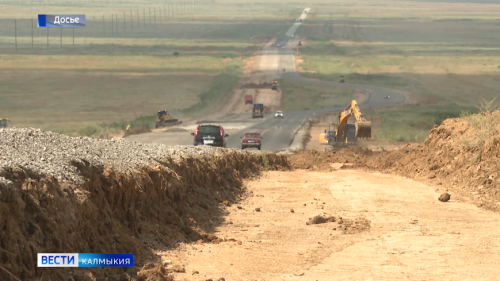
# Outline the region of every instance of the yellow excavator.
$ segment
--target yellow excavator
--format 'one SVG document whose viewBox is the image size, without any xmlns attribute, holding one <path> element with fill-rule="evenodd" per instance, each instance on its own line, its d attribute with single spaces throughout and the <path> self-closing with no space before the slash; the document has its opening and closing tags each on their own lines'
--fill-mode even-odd
<svg viewBox="0 0 500 281">
<path fill-rule="evenodd" d="M 176 125 L 181 123 L 183 122 L 178 119 L 170 117 L 168 110 L 161 110 L 157 112 L 158 118 L 157 122 L 156 120 L 155 128 L 171 126 Z"/>
<path fill-rule="evenodd" d="M 273 90 L 277 90 L 278 82 L 277 80 L 273 80 L 272 83 L 271 89 Z"/>
<path fill-rule="evenodd" d="M 332 142 L 343 142 L 345 145 L 347 142 L 347 137 L 345 131 L 346 125 L 348 120 L 350 116 L 354 116 L 356 121 L 355 122 L 355 138 L 371 138 L 371 121 L 366 120 L 362 114 L 357 104 L 356 100 L 352 100 L 348 106 L 342 111 L 339 114 L 337 127 L 331 135 L 332 137 Z M 327 133 L 324 137 L 326 138 Z"/>
<path fill-rule="evenodd" d="M 6 128 L 7 126 L 8 121 L 9 123 L 9 119 L 7 118 L 0 118 L 0 128 Z"/>
</svg>

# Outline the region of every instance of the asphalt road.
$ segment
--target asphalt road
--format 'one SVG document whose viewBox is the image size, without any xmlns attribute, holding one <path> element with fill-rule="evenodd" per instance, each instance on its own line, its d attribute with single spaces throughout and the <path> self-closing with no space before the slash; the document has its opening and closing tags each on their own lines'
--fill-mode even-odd
<svg viewBox="0 0 500 281">
<path fill-rule="evenodd" d="M 295 62 L 293 50 L 297 45 L 300 39 L 293 36 L 296 31 L 305 20 L 308 14 L 304 14 L 299 15 L 303 22 L 294 23 L 282 38 L 278 38 L 273 44 L 262 50 L 259 65 L 260 70 L 269 74 L 289 80 L 298 81 L 306 83 L 320 83 L 371 91 L 369 97 L 365 103 L 359 105 L 360 108 L 388 106 L 403 103 L 405 100 L 405 96 L 394 90 L 368 85 L 353 84 L 345 83 L 341 84 L 337 82 L 313 80 L 302 77 L 295 72 Z M 248 127 L 231 133 L 226 141 L 228 148 L 241 148 L 241 141 L 240 137 L 246 132 L 259 132 L 262 136 L 262 150 L 273 151 L 281 151 L 289 147 L 294 137 L 295 132 L 300 128 L 310 114 L 317 112 L 337 112 L 343 110 L 345 106 L 341 107 L 335 107 L 285 112 L 283 120 L 282 118 L 275 119 L 273 113 L 266 113 L 261 123 L 249 123 Z M 165 133 L 153 133 L 134 136 L 129 137 L 129 139 L 141 142 L 158 142 L 172 145 L 176 144 L 183 145 L 187 145 L 192 144 L 192 138 L 190 132 L 173 134 Z M 250 113 L 234 114 L 218 119 L 222 126 L 228 121 L 245 119 L 252 120 Z M 391 96 L 390 99 L 383 98 L 387 95 Z M 309 13 L 309 8 L 304 9 Z"/>
<path fill-rule="evenodd" d="M 406 100 L 404 96 L 398 92 L 393 90 L 375 86 L 345 83 L 341 84 L 337 82 L 315 80 L 302 77 L 295 72 L 295 61 L 293 52 L 293 48 L 297 46 L 300 39 L 296 37 L 292 37 L 302 23 L 295 23 L 286 33 L 286 37 L 279 38 L 271 45 L 266 53 L 274 55 L 277 51 L 279 55 L 279 66 L 277 70 L 281 77 L 285 79 L 307 83 L 321 83 L 344 87 L 366 90 L 371 92 L 367 101 L 358 107 L 362 108 L 388 106 L 402 103 Z M 247 132 L 259 132 L 262 136 L 262 150 L 273 151 L 280 151 L 285 149 L 291 144 L 295 133 L 305 121 L 310 114 L 317 112 L 335 112 L 343 110 L 345 106 L 341 107 L 335 107 L 323 108 L 300 111 L 284 112 L 284 119 L 275 119 L 273 114 L 266 114 L 263 122 L 251 126 L 232 134 L 227 141 L 227 147 L 236 148 L 241 148 L 240 136 Z M 308 14 L 301 14 L 300 19 L 305 20 Z M 384 97 L 388 95 L 390 99 Z M 247 118 L 252 118 L 249 114 Z M 241 118 L 245 116 L 237 116 Z M 309 13 L 309 8 L 306 9 Z"/>
</svg>

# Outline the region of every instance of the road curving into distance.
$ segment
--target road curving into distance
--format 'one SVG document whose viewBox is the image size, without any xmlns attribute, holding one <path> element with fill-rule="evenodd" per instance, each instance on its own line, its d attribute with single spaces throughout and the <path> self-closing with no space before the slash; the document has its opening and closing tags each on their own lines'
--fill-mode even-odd
<svg viewBox="0 0 500 281">
<path fill-rule="evenodd" d="M 264 57 L 260 63 L 260 67 L 261 71 L 270 72 L 277 77 L 289 80 L 307 83 L 320 83 L 362 90 L 370 93 L 368 99 L 363 103 L 359 105 L 360 108 L 377 107 L 382 107 L 405 103 L 405 96 L 395 90 L 369 85 L 353 84 L 345 83 L 341 84 L 336 82 L 315 80 L 302 77 L 295 72 L 295 60 L 293 50 L 298 44 L 300 38 L 294 37 L 294 33 L 305 21 L 310 8 L 306 8 L 307 13 L 301 13 L 300 18 L 303 22 L 295 22 L 286 33 L 284 37 L 277 38 L 275 42 L 268 47 L 264 48 L 261 53 Z M 343 110 L 345 106 L 340 107 L 334 107 L 283 112 L 285 118 L 274 118 L 274 113 L 266 113 L 263 118 L 262 122 L 249 122 L 246 128 L 232 133 L 227 139 L 227 148 L 241 148 L 241 137 L 244 132 L 259 132 L 262 136 L 262 150 L 277 152 L 287 149 L 292 142 L 295 134 L 311 114 L 323 112 L 335 112 Z M 152 133 L 130 136 L 128 139 L 141 142 L 155 142 L 169 144 L 188 145 L 192 144 L 192 138 L 189 131 L 185 136 L 167 140 L 169 133 Z M 236 120 L 252 120 L 251 113 L 232 114 L 214 121 L 211 124 L 219 124 L 223 126 L 226 123 Z M 390 99 L 383 98 L 387 95 L 391 96 Z M 282 99 L 287 97 L 283 95 Z"/>
<path fill-rule="evenodd" d="M 311 8 L 306 8 L 307 13 L 300 16 L 303 22 L 295 22 L 290 29 L 286 32 L 285 37 L 277 39 L 269 48 L 274 48 L 278 50 L 280 60 L 277 71 L 283 79 L 307 83 L 318 83 L 362 90 L 371 92 L 366 102 L 359 105 L 360 109 L 372 107 L 381 107 L 400 104 L 405 102 L 405 96 L 394 90 L 375 86 L 367 85 L 332 82 L 305 78 L 299 75 L 295 71 L 295 60 L 293 50 L 297 46 L 300 39 L 293 36 L 296 31 L 305 20 Z M 260 132 L 263 138 L 262 143 L 262 150 L 273 151 L 280 151 L 288 148 L 291 143 L 296 132 L 311 114 L 323 112 L 334 112 L 343 110 L 347 105 L 340 107 L 334 107 L 284 112 L 284 119 L 279 118 L 275 119 L 273 113 L 266 114 L 263 122 L 254 125 L 239 131 L 230 136 L 228 140 L 228 147 L 241 148 L 240 137 L 245 132 Z M 390 100 L 385 98 L 386 95 L 390 96 Z M 249 113 L 247 118 L 252 118 Z M 281 97 L 286 99 L 286 96 Z"/>
</svg>

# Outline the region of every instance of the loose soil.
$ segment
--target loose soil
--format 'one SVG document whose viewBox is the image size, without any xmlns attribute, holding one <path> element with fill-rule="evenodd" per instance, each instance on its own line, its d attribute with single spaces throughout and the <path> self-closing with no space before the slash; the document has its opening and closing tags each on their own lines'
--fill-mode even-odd
<svg viewBox="0 0 500 281">
<path fill-rule="evenodd" d="M 239 201 L 244 192 L 243 179 L 257 177 L 262 169 L 262 156 L 258 154 L 226 151 L 219 155 L 187 155 L 175 160 L 171 158 L 157 159 L 158 165 L 144 166 L 136 170 L 123 170 L 110 166 L 94 166 L 84 159 L 78 168 L 84 180 L 82 185 L 70 182 L 62 182 L 55 178 L 24 167 L 7 167 L 0 170 L 0 280 L 78 280 L 89 281 L 102 280 L 127 280 L 131 277 L 147 280 L 171 280 L 171 270 L 160 265 L 160 257 L 152 253 L 150 249 L 166 249 L 174 246 L 179 242 L 212 241 L 214 227 L 223 221 L 221 204 L 232 204 Z M 37 253 L 134 253 L 134 268 L 36 268 Z M 287 169 L 288 165 L 284 156 L 268 154 L 266 169 Z"/>
<path fill-rule="evenodd" d="M 452 199 L 446 203 L 440 202 L 433 187 L 400 177 L 353 170 L 340 170 L 329 172 L 315 172 L 303 170 L 267 172 L 261 178 L 248 182 L 246 199 L 237 204 L 224 206 L 224 223 L 214 229 L 216 238 L 210 242 L 182 243 L 175 250 L 157 251 L 167 267 L 181 266 L 186 271 L 174 273 L 175 280 L 216 280 L 222 276 L 226 280 L 464 280 L 493 280 L 500 273 L 499 262 L 500 241 L 497 231 L 500 226 L 498 215 Z"/>
<path fill-rule="evenodd" d="M 476 116 L 477 121 L 482 127 L 471 127 L 465 119 L 448 119 L 430 131 L 429 135 L 423 143 L 415 144 L 406 144 L 397 149 L 390 151 L 375 151 L 358 146 L 324 153 L 305 151 L 293 156 L 289 159 L 292 167 L 297 168 L 315 169 L 319 167 L 327 167 L 326 163 L 347 161 L 354 164 L 354 167 L 400 175 L 438 186 L 440 191 L 449 191 L 452 196 L 457 196 L 466 200 L 470 200 L 479 206 L 492 210 L 500 211 L 500 184 L 498 180 L 500 176 L 500 129 L 497 128 L 500 120 L 500 111 L 493 113 L 484 113 Z M 473 144 L 477 140 L 481 140 L 480 144 Z"/>
</svg>

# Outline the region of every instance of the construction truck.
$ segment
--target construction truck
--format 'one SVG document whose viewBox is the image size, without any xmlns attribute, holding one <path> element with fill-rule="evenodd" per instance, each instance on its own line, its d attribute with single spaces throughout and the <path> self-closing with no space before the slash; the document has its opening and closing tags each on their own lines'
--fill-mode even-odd
<svg viewBox="0 0 500 281">
<path fill-rule="evenodd" d="M 278 90 L 277 85 L 278 87 L 278 81 L 277 80 L 273 80 L 272 83 L 271 89 L 274 90 Z"/>
<path fill-rule="evenodd" d="M 264 105 L 262 104 L 254 104 L 253 110 L 252 113 L 252 119 L 258 117 L 263 118 L 264 116 Z"/>
<path fill-rule="evenodd" d="M 345 81 L 344 76 L 340 76 L 340 77 L 338 81 L 340 83 L 344 83 Z"/>
<path fill-rule="evenodd" d="M 8 118 L 0 118 L 0 128 L 4 128 L 8 127 L 7 122 L 8 124 L 9 120 Z"/>
<path fill-rule="evenodd" d="M 182 123 L 183 122 L 179 120 L 170 116 L 168 110 L 161 110 L 157 112 L 158 118 L 157 122 L 156 120 L 155 128 L 172 126 L 175 125 Z"/>
<path fill-rule="evenodd" d="M 251 95 L 245 95 L 244 98 L 245 105 L 248 104 L 253 104 L 253 96 Z"/>
<path fill-rule="evenodd" d="M 347 137 L 345 129 L 348 121 L 349 117 L 354 116 L 356 121 L 355 122 L 355 138 L 371 138 L 371 121 L 366 120 L 362 114 L 355 99 L 349 104 L 343 111 L 339 113 L 338 118 L 338 122 L 333 134 L 327 134 L 331 135 L 332 143 L 341 143 L 347 144 Z"/>
</svg>

